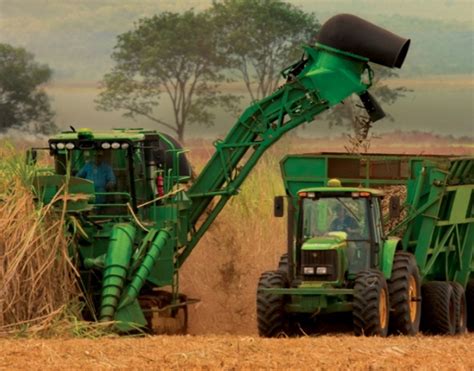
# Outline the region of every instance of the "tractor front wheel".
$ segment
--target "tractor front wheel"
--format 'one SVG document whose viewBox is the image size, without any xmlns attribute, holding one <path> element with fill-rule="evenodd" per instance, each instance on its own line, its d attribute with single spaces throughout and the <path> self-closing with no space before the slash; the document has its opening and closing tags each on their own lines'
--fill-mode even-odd
<svg viewBox="0 0 474 371">
<path fill-rule="evenodd" d="M 282 295 L 277 295 L 265 292 L 263 289 L 276 288 L 283 288 L 288 287 L 287 275 L 280 271 L 269 271 L 263 273 L 260 277 L 257 290 L 257 322 L 259 335 L 263 337 L 277 337 L 287 334 L 288 330 L 288 317 L 285 308 L 285 297 Z"/>
<path fill-rule="evenodd" d="M 422 287 L 422 327 L 423 331 L 434 334 L 439 334 L 454 335 L 456 330 L 456 311 L 455 294 L 453 289 L 449 282 L 435 281 L 426 283 Z"/>
<path fill-rule="evenodd" d="M 419 330 L 421 315 L 421 292 L 420 275 L 415 258 L 412 254 L 404 252 L 397 252 L 394 259 L 391 278 L 388 282 L 388 286 L 390 295 L 390 329 L 392 334 L 416 335 Z"/>
<path fill-rule="evenodd" d="M 375 335 L 384 337 L 388 335 L 389 313 L 389 293 L 386 280 L 379 271 L 371 270 L 358 273 L 355 279 L 353 306 L 353 319 L 354 331 L 357 336 L 365 335 L 366 336 L 373 336 Z"/>
</svg>

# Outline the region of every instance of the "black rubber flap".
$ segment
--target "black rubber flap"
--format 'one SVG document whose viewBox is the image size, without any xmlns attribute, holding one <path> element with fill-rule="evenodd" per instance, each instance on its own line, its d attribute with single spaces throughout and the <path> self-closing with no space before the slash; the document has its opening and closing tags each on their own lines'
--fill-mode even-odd
<svg viewBox="0 0 474 371">
<path fill-rule="evenodd" d="M 317 37 L 317 42 L 336 49 L 368 58 L 370 61 L 384 66 L 401 68 L 409 49 L 410 41 L 362 19 L 356 16 L 348 14 L 341 14 L 333 17 L 324 23 Z"/>
<path fill-rule="evenodd" d="M 360 98 L 370 118 L 371 122 L 375 122 L 385 117 L 386 116 L 383 110 L 378 103 L 374 97 L 367 91 L 359 95 Z"/>
</svg>

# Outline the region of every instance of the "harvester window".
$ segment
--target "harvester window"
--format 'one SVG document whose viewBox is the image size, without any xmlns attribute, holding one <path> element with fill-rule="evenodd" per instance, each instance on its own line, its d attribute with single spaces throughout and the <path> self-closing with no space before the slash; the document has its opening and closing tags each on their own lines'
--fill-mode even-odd
<svg viewBox="0 0 474 371">
<path fill-rule="evenodd" d="M 127 153 L 127 149 L 75 149 L 69 151 L 57 152 L 55 155 L 55 169 L 57 174 L 62 175 L 66 175 L 68 161 L 70 161 L 71 175 L 93 181 L 96 194 L 96 204 L 111 204 L 122 203 L 130 199 L 126 195 L 120 196 L 120 193 L 130 193 L 130 173 L 128 169 Z"/>
</svg>

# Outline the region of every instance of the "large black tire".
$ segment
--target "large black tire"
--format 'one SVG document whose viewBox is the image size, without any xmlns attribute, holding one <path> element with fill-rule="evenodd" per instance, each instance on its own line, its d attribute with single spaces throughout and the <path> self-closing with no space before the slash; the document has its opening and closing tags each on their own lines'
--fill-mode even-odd
<svg viewBox="0 0 474 371">
<path fill-rule="evenodd" d="M 467 329 L 472 332 L 474 332 L 474 279 L 472 279 L 468 281 L 468 282 L 465 293 L 466 298 L 467 320 Z"/>
<path fill-rule="evenodd" d="M 466 305 L 466 300 L 464 288 L 457 282 L 450 282 L 453 289 L 455 301 L 455 334 L 464 334 L 466 331 L 467 314 Z"/>
<path fill-rule="evenodd" d="M 277 271 L 269 271 L 263 273 L 260 277 L 257 290 L 257 322 L 259 335 L 263 337 L 274 337 L 283 336 L 288 333 L 289 326 L 287 313 L 285 311 L 285 297 L 282 295 L 275 295 L 263 292 L 261 289 L 266 288 L 283 288 L 288 287 L 288 281 L 286 276 L 283 272 Z"/>
<path fill-rule="evenodd" d="M 288 274 L 289 270 L 289 266 L 288 253 L 284 253 L 280 258 L 277 270 L 286 273 L 284 274 Z"/>
<path fill-rule="evenodd" d="M 392 271 L 392 276 L 388 282 L 388 286 L 390 298 L 390 332 L 393 334 L 416 335 L 419 331 L 421 315 L 421 283 L 420 276 L 415 257 L 411 253 L 401 252 L 397 252 L 395 256 Z"/>
<path fill-rule="evenodd" d="M 355 279 L 353 306 L 353 322 L 355 335 L 375 336 L 375 335 L 384 337 L 388 335 L 389 315 L 389 293 L 386 280 L 379 271 L 372 270 L 358 273 Z"/>
<path fill-rule="evenodd" d="M 434 281 L 426 283 L 422 287 L 422 330 L 427 333 L 436 334 L 454 335 L 456 329 L 455 296 L 454 291 L 451 285 L 447 282 Z"/>
</svg>

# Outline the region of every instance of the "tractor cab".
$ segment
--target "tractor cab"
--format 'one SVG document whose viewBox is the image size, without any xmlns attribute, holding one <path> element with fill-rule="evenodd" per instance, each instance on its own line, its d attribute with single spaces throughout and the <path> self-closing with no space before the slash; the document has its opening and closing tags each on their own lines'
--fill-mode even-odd
<svg viewBox="0 0 474 371">
<path fill-rule="evenodd" d="M 378 267 L 379 263 L 379 252 L 383 243 L 383 232 L 382 225 L 378 222 L 381 218 L 380 199 L 384 193 L 378 190 L 363 188 L 341 187 L 340 183 L 335 186 L 308 188 L 298 192 L 299 214 L 297 218 L 297 227 L 295 263 L 296 268 L 295 277 L 304 282 L 309 281 L 322 281 L 342 284 L 347 276 L 353 276 L 361 271 Z"/>
</svg>

